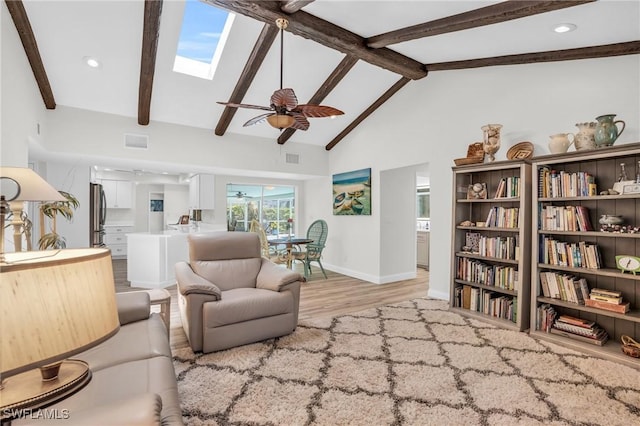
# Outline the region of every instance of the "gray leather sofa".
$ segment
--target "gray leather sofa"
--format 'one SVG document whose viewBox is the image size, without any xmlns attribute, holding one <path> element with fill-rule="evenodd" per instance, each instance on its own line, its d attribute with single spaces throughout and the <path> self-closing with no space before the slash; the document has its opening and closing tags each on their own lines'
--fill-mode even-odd
<svg viewBox="0 0 640 426">
<path fill-rule="evenodd" d="M 73 357 L 87 362 L 92 372 L 92 378 L 88 385 L 73 395 L 49 407 L 50 412 L 67 413 L 58 419 L 24 418 L 12 421 L 12 425 L 36 424 L 93 425 L 183 425 L 176 378 L 172 360 L 167 330 L 159 314 L 150 312 L 149 295 L 145 292 L 117 293 L 118 310 L 121 327 L 116 335 L 99 345 Z"/>
<path fill-rule="evenodd" d="M 298 320 L 300 285 L 305 279 L 299 274 L 276 264 L 262 257 L 259 236 L 251 232 L 213 232 L 198 234 L 190 234 L 188 238 L 190 262 L 178 262 L 175 267 L 178 290 L 178 304 L 184 329 L 191 347 L 195 351 L 212 352 L 288 334 L 295 330 Z"/>
</svg>

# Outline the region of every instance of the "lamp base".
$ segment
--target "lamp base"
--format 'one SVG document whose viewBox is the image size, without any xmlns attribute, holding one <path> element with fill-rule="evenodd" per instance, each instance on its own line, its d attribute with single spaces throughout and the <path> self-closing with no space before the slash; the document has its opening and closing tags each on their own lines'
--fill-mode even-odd
<svg viewBox="0 0 640 426">
<path fill-rule="evenodd" d="M 37 410 L 67 397 L 81 389 L 91 380 L 91 372 L 87 363 L 83 361 L 70 359 L 62 362 L 56 379 L 44 381 L 39 369 L 35 369 L 4 379 L 0 391 L 0 418 L 5 419 L 20 416 L 22 410 Z"/>
</svg>

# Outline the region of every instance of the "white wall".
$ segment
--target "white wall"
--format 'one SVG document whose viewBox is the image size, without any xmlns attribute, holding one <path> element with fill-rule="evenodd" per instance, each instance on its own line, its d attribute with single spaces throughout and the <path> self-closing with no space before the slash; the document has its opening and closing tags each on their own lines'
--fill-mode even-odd
<svg viewBox="0 0 640 426">
<path fill-rule="evenodd" d="M 4 1 L 0 6 L 1 32 L 1 48 L 2 58 L 0 62 L 0 94 L 0 164 L 5 166 L 28 167 L 28 147 L 27 143 L 29 138 L 37 138 L 38 124 L 43 119 L 44 105 L 14 24 L 8 12 L 6 5 Z"/>
<path fill-rule="evenodd" d="M 431 223 L 430 296 L 448 298 L 450 252 L 451 204 L 451 170 L 454 158 L 465 157 L 467 145 L 482 139 L 481 126 L 488 123 L 503 123 L 502 146 L 495 157 L 501 161 L 510 145 L 525 140 L 534 142 L 536 156 L 549 153 L 547 146 L 548 136 L 556 133 L 576 131 L 575 123 L 589 121 L 602 114 L 615 113 L 626 122 L 627 128 L 615 144 L 640 142 L 639 120 L 640 116 L 640 55 L 621 57 L 516 66 L 492 67 L 458 71 L 434 72 L 424 79 L 410 83 L 381 107 L 330 152 L 331 174 L 372 167 L 373 216 L 354 221 L 332 221 L 330 231 L 332 235 L 340 235 L 340 248 L 325 250 L 326 262 L 340 268 L 353 268 L 366 274 L 374 274 L 378 266 L 374 263 L 382 249 L 378 238 L 368 236 L 364 244 L 358 237 L 378 233 L 382 219 L 378 203 L 381 197 L 380 178 L 381 171 L 425 162 L 429 162 L 431 185 Z M 307 181 L 305 202 L 318 194 L 330 193 L 330 179 Z M 399 246 L 410 245 L 409 241 L 398 241 Z M 380 258 L 380 269 L 384 268 L 385 258 Z"/>
<path fill-rule="evenodd" d="M 189 215 L 189 189 L 187 185 L 172 185 L 164 184 L 164 195 L 165 223 L 177 223 L 181 215 Z"/>
<path fill-rule="evenodd" d="M 135 203 L 133 211 L 134 215 L 134 228 L 135 232 L 149 232 L 149 210 L 150 206 L 149 199 L 150 201 L 149 193 L 163 193 L 164 185 L 158 184 L 149 184 L 139 183 L 134 185 L 135 195 Z"/>
<path fill-rule="evenodd" d="M 58 163 L 49 162 L 44 166 L 39 167 L 38 171 L 55 189 L 64 191 L 74 195 L 79 202 L 79 206 L 74 212 L 72 220 L 69 221 L 59 215 L 56 221 L 57 233 L 66 239 L 66 248 L 80 248 L 89 247 L 90 240 L 89 236 L 90 198 L 90 168 L 84 164 Z M 37 248 L 39 234 L 35 236 L 34 250 Z M 45 232 L 50 232 L 50 229 L 46 229 Z M 47 224 L 51 222 L 46 218 Z"/>
<path fill-rule="evenodd" d="M 46 126 L 42 135 L 41 148 L 57 155 L 79 157 L 89 162 L 100 156 L 102 165 L 111 159 L 120 164 L 127 163 L 139 169 L 150 168 L 158 164 L 169 165 L 173 168 L 193 173 L 232 174 L 242 174 L 246 176 L 258 176 L 287 177 L 297 173 L 303 176 L 325 175 L 328 170 L 328 155 L 323 147 L 299 144 L 278 145 L 274 139 L 243 137 L 227 133 L 224 137 L 218 137 L 209 129 L 201 129 L 152 121 L 148 126 L 140 126 L 134 118 L 59 106 L 54 110 L 46 111 Z M 124 133 L 144 134 L 149 136 L 149 149 L 132 149 L 124 147 Z M 297 153 L 300 159 L 299 164 L 289 164 L 285 162 L 286 153 Z"/>
<path fill-rule="evenodd" d="M 416 176 L 417 172 L 424 173 L 429 166 L 425 164 L 382 171 L 380 175 L 380 198 L 385 201 L 381 203 L 380 250 L 380 283 L 391 282 L 416 277 Z"/>
</svg>

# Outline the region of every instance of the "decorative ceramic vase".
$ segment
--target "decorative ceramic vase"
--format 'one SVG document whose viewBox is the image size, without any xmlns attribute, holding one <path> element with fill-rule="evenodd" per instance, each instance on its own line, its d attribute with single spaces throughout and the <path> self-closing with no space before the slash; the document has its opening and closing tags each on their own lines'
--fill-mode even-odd
<svg viewBox="0 0 640 426">
<path fill-rule="evenodd" d="M 556 154 L 567 152 L 570 145 L 574 143 L 575 138 L 574 134 L 570 133 L 561 133 L 554 135 L 550 136 L 550 140 L 548 145 L 551 153 Z M 569 135 L 571 135 L 571 140 L 569 140 Z"/>
<path fill-rule="evenodd" d="M 495 161 L 495 153 L 499 150 L 500 146 L 500 131 L 503 125 L 499 124 L 489 124 L 481 127 L 481 131 L 482 129 L 484 137 L 483 144 L 483 150 L 488 156 L 490 162 Z"/>
<path fill-rule="evenodd" d="M 596 118 L 597 122 L 598 122 L 595 131 L 595 142 L 597 148 L 609 146 L 613 145 L 616 140 L 623 131 L 626 124 L 623 120 L 614 120 L 616 114 L 606 114 L 608 115 L 603 115 Z M 621 130 L 618 130 L 618 123 L 622 124 Z"/>
<path fill-rule="evenodd" d="M 590 150 L 596 148 L 595 133 L 597 122 L 586 122 L 582 123 L 577 123 L 576 126 L 579 130 L 574 136 L 574 146 L 576 151 L 585 150 Z"/>
</svg>

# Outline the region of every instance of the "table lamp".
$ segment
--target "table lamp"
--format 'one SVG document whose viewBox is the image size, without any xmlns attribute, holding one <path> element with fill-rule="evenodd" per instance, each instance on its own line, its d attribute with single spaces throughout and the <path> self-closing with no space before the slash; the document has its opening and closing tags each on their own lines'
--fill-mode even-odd
<svg viewBox="0 0 640 426">
<path fill-rule="evenodd" d="M 16 181 L 8 177 L 0 177 L 0 262 L 4 262 L 4 247 L 5 239 L 4 235 L 5 223 L 5 218 L 9 210 L 9 206 L 8 201 L 11 201 L 19 196 L 20 190 L 20 186 Z"/>
<path fill-rule="evenodd" d="M 66 201 L 66 198 L 62 195 L 33 170 L 29 168 L 19 167 L 0 167 L 0 177 L 5 178 L 9 178 L 17 182 L 20 188 L 19 194 L 13 200 L 9 202 L 9 207 L 12 213 L 12 223 L 14 230 L 14 246 L 16 252 L 22 251 L 22 232 L 23 222 L 21 218 L 24 204 L 23 201 Z"/>
<path fill-rule="evenodd" d="M 80 389 L 91 380 L 91 373 L 85 361 L 66 359 L 111 338 L 119 329 L 111 255 L 108 249 L 89 248 L 5 253 L 6 261 L 0 264 L 0 376 L 0 418 L 9 418 L 27 410 L 36 410 L 66 397 Z"/>
</svg>

